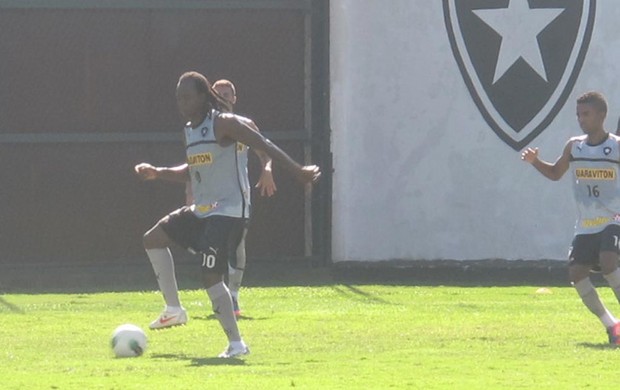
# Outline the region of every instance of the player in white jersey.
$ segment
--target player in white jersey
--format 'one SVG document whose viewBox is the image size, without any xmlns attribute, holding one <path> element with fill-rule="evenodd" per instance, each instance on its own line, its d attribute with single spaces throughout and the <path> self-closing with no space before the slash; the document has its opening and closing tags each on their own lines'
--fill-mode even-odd
<svg viewBox="0 0 620 390">
<path fill-rule="evenodd" d="M 529 148 L 522 152 L 521 158 L 532 165 L 547 178 L 557 182 L 570 168 L 573 174 L 574 194 L 578 211 L 578 217 L 575 227 L 575 235 L 569 255 L 569 277 L 585 306 L 598 317 L 606 329 L 610 344 L 620 345 L 620 323 L 602 303 L 595 288 L 590 279 L 590 271 L 600 271 L 611 287 L 616 297 L 620 302 L 620 271 L 618 267 L 618 256 L 620 252 L 620 179 L 619 175 L 620 161 L 620 137 L 605 131 L 604 124 L 607 112 L 607 103 L 605 97 L 597 92 L 588 92 L 577 99 L 577 117 L 579 124 L 585 135 L 571 138 L 567 141 L 562 154 L 553 164 L 538 159 L 538 148 Z"/>
<path fill-rule="evenodd" d="M 186 142 L 187 163 L 174 167 L 156 167 L 146 163 L 136 164 L 135 171 L 144 180 L 158 179 L 185 183 L 189 179 L 192 184 L 193 204 L 172 212 L 163 218 L 144 235 L 143 243 L 158 279 L 167 306 L 160 318 L 161 322 L 180 324 L 187 322 L 186 313 L 179 303 L 172 258 L 169 247 L 174 243 L 191 251 L 202 255 L 203 280 L 215 314 L 229 342 L 228 347 L 218 356 L 226 358 L 246 354 L 250 352 L 241 337 L 233 310 L 230 293 L 224 282 L 224 276 L 228 270 L 228 254 L 238 247 L 249 212 L 249 183 L 246 167 L 239 164 L 237 156 L 237 144 L 241 143 L 253 149 L 262 151 L 303 183 L 310 183 L 319 179 L 320 171 L 317 166 L 301 166 L 275 145 L 234 115 L 222 112 L 223 102 L 213 91 L 209 82 L 201 73 L 187 72 L 181 76 L 177 85 L 177 103 L 182 116 L 188 121 L 184 131 Z M 163 275 L 172 276 L 171 280 L 161 280 Z"/>
<path fill-rule="evenodd" d="M 244 230 L 241 241 L 238 247 L 234 252 L 229 255 L 229 262 L 228 287 L 230 290 L 235 315 L 240 319 L 241 313 L 239 302 L 239 293 L 245 269 L 246 261 L 245 239 L 247 234 L 247 226 Z M 272 162 L 268 155 L 261 151 L 255 151 L 261 163 L 262 170 L 256 186 L 262 196 L 271 197 L 277 190 L 273 177 L 271 166 Z M 212 86 L 215 92 L 224 100 L 225 106 L 225 111 L 233 113 L 236 102 L 236 88 L 231 81 L 225 79 L 221 79 L 214 82 Z M 243 163 L 247 165 L 248 155 L 247 157 L 248 147 L 239 143 L 238 148 L 238 154 Z M 186 183 L 186 204 L 190 206 L 193 202 L 191 190 L 191 182 Z M 256 131 L 260 131 L 254 122 L 248 118 L 238 116 L 239 119 L 247 124 Z M 163 324 L 156 320 L 151 326 L 159 328 L 170 326 L 166 323 Z"/>
<path fill-rule="evenodd" d="M 245 269 L 246 263 L 245 238 L 247 234 L 247 227 L 243 233 L 241 243 L 231 255 L 228 279 L 228 286 L 230 290 L 235 314 L 238 318 L 241 314 L 239 303 L 239 293 Z M 272 162 L 268 155 L 261 151 L 255 151 L 261 163 L 262 170 L 256 186 L 262 196 L 270 197 L 276 192 L 277 188 L 273 178 L 271 166 Z M 213 89 L 225 100 L 227 111 L 232 113 L 237 100 L 236 95 L 236 89 L 234 85 L 231 81 L 224 79 L 213 82 Z M 247 146 L 240 144 L 238 147 L 238 153 L 242 156 L 247 164 Z M 239 119 L 246 122 L 250 127 L 257 131 L 260 131 L 253 121 L 248 118 L 240 117 Z"/>
</svg>

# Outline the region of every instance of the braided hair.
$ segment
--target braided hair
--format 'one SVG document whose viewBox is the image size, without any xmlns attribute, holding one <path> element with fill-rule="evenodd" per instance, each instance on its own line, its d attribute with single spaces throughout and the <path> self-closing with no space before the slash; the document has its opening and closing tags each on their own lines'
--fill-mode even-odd
<svg viewBox="0 0 620 390">
<path fill-rule="evenodd" d="M 185 80 L 189 79 L 193 81 L 195 86 L 198 93 L 203 94 L 207 97 L 207 104 L 209 105 L 208 109 L 213 109 L 219 111 L 225 111 L 227 106 L 226 100 L 218 94 L 204 75 L 198 72 L 194 71 L 190 71 L 182 74 L 179 79 L 178 84 Z"/>
</svg>

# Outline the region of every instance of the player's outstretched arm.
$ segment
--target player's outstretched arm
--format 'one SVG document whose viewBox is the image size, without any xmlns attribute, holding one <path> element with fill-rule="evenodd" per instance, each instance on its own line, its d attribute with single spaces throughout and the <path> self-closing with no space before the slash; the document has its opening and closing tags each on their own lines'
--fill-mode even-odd
<svg viewBox="0 0 620 390">
<path fill-rule="evenodd" d="M 215 119 L 215 135 L 218 142 L 223 145 L 232 142 L 240 142 L 255 150 L 264 152 L 277 164 L 279 164 L 294 175 L 301 183 L 316 182 L 321 175 L 319 167 L 314 165 L 302 166 L 296 162 L 287 154 L 260 133 L 254 130 L 246 124 L 237 119 L 234 115 L 222 114 Z"/>
<path fill-rule="evenodd" d="M 188 165 L 184 164 L 174 167 L 156 167 L 147 163 L 141 163 L 133 167 L 136 173 L 142 180 L 161 180 L 184 183 L 189 180 L 188 171 Z"/>
<path fill-rule="evenodd" d="M 273 196 L 277 189 L 275 182 L 273 178 L 272 169 L 272 159 L 264 152 L 256 149 L 252 149 L 258 157 L 261 163 L 262 170 L 259 178 L 257 183 L 255 187 L 260 191 L 260 195 L 269 197 Z M 260 132 L 259 128 L 256 125 L 252 120 L 248 120 L 247 124 L 255 131 Z"/>
<path fill-rule="evenodd" d="M 571 140 L 565 146 L 562 155 L 553 164 L 539 159 L 538 154 L 538 148 L 528 148 L 521 153 L 521 159 L 531 164 L 542 174 L 549 179 L 555 181 L 559 180 L 566 172 L 569 168 L 570 162 Z"/>
</svg>

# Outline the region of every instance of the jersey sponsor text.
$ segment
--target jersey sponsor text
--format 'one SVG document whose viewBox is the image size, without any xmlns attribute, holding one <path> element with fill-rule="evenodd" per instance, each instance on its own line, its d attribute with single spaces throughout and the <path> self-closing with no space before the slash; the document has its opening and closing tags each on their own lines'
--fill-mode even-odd
<svg viewBox="0 0 620 390">
<path fill-rule="evenodd" d="M 200 154 L 191 155 L 187 158 L 189 166 L 201 165 L 210 164 L 213 162 L 213 158 L 211 153 L 202 153 Z"/>
<path fill-rule="evenodd" d="M 608 224 L 611 220 L 611 218 L 607 217 L 596 217 L 598 218 L 587 219 L 583 219 L 582 222 L 582 227 L 589 228 L 603 225 Z"/>
<path fill-rule="evenodd" d="M 605 169 L 583 168 L 576 168 L 575 174 L 577 179 L 586 180 L 616 180 L 616 170 L 611 168 Z"/>
</svg>

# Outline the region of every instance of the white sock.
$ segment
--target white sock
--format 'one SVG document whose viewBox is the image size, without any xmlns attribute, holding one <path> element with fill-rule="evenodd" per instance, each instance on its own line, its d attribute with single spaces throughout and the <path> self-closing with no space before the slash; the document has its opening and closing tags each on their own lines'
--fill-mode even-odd
<svg viewBox="0 0 620 390">
<path fill-rule="evenodd" d="M 243 340 L 239 340 L 241 341 L 233 341 L 229 342 L 230 346 L 237 349 L 238 348 L 245 348 L 246 346 L 246 345 Z"/>
<path fill-rule="evenodd" d="M 173 259 L 169 248 L 158 248 L 156 249 L 146 249 L 146 252 L 152 265 L 154 271 L 156 275 L 159 287 L 162 293 L 167 306 L 168 307 L 177 308 L 181 307 L 175 273 Z"/>
<path fill-rule="evenodd" d="M 605 327 L 606 328 L 608 328 L 615 325 L 618 321 L 608 310 L 606 314 L 599 318 Z"/>
<path fill-rule="evenodd" d="M 574 286 L 582 300 L 584 304 L 591 312 L 597 316 L 606 328 L 612 326 L 618 321 L 605 307 L 601 301 L 589 277 L 582 280 L 574 284 Z"/>
<path fill-rule="evenodd" d="M 172 306 L 166 305 L 165 310 L 166 312 L 174 314 L 181 312 L 184 309 L 180 306 Z"/>
<path fill-rule="evenodd" d="M 213 311 L 228 339 L 230 343 L 237 341 L 241 341 L 241 337 L 239 331 L 236 319 L 233 311 L 233 307 L 230 293 L 224 282 L 220 282 L 207 289 L 207 293 L 212 303 Z"/>
</svg>

